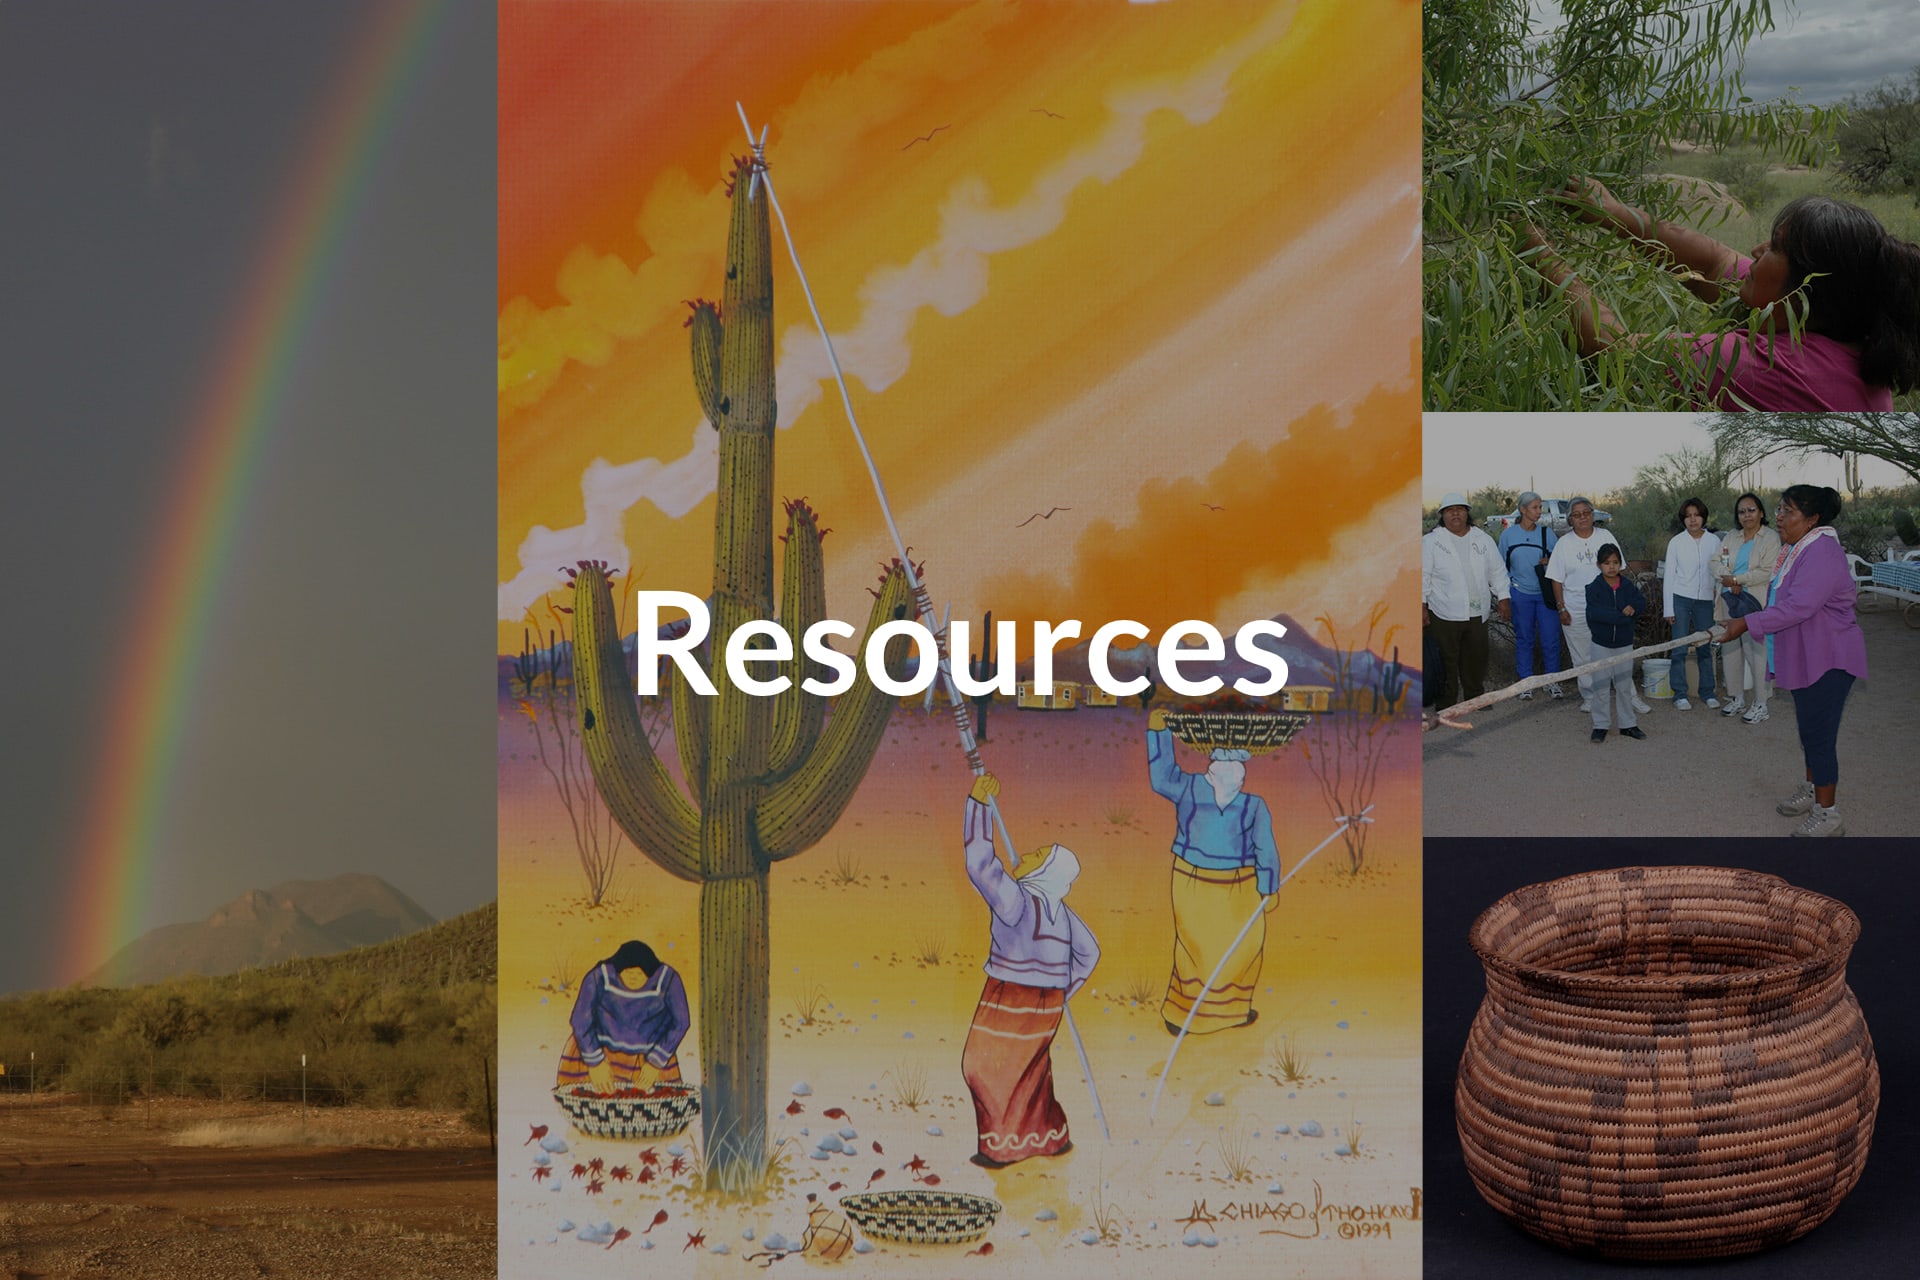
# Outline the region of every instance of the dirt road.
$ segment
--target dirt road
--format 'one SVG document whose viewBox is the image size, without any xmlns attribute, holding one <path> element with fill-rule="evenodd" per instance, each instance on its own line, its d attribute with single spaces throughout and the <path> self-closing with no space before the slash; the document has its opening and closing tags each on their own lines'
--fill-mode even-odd
<svg viewBox="0 0 1920 1280">
<path fill-rule="evenodd" d="M 175 1103 L 104 1110 L 68 1100 L 0 1101 L 0 1277 L 93 1280 L 109 1277 L 338 1277 L 491 1277 L 496 1273 L 494 1159 L 484 1144 L 455 1131 L 438 1140 L 392 1112 L 360 1117 L 359 1128 L 387 1128 L 397 1141 L 440 1143 L 386 1148 L 364 1145 L 176 1146 L 184 1127 L 205 1116 L 208 1104 Z M 319 1136 L 343 1123 L 335 1112 L 313 1127 Z"/>
</svg>

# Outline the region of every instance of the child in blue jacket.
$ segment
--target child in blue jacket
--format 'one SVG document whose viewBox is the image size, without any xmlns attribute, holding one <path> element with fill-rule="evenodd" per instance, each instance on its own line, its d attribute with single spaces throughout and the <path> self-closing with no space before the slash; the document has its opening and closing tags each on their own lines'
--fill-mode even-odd
<svg viewBox="0 0 1920 1280">
<path fill-rule="evenodd" d="M 1609 543 L 1598 550 L 1597 563 L 1602 575 L 1586 585 L 1587 624 L 1592 637 L 1592 661 L 1618 658 L 1615 664 L 1593 675 L 1591 706 L 1593 727 L 1590 741 L 1596 745 L 1605 741 L 1610 727 L 1609 693 L 1618 701 L 1621 736 L 1643 740 L 1648 735 L 1636 725 L 1633 703 L 1634 695 L 1631 654 L 1636 620 L 1648 607 L 1640 588 L 1624 576 L 1620 548 Z"/>
</svg>

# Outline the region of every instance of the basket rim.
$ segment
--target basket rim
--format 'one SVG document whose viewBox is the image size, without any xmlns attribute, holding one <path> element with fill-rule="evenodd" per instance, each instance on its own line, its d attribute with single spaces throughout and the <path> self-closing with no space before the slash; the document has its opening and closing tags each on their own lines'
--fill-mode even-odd
<svg viewBox="0 0 1920 1280">
<path fill-rule="evenodd" d="M 1656 993 L 1696 998 L 1715 998 L 1731 988 L 1760 986 L 1783 981 L 1798 982 L 1824 971 L 1841 972 L 1862 930 L 1857 915 L 1840 900 L 1797 886 L 1775 874 L 1739 868 L 1702 865 L 1622 866 L 1583 872 L 1515 888 L 1478 913 L 1468 931 L 1468 943 L 1486 969 L 1524 983 L 1551 984 L 1569 992 Z M 1798 910 L 1830 920 L 1836 936 L 1813 956 L 1764 967 L 1717 974 L 1623 975 L 1591 971 L 1577 972 L 1514 959 L 1489 943 L 1486 935 L 1496 914 L 1508 908 L 1517 896 L 1569 883 L 1600 881 L 1632 870 L 1669 880 L 1691 875 L 1736 876 L 1786 891 Z"/>
<path fill-rule="evenodd" d="M 850 1213 L 864 1213 L 889 1216 L 889 1209 L 876 1202 L 884 1196 L 940 1195 L 978 1203 L 963 1210 L 958 1206 L 951 1206 L 954 1210 L 997 1215 L 1005 1209 L 996 1199 L 974 1192 L 940 1189 L 901 1188 L 890 1191 L 864 1192 L 850 1193 L 839 1198 L 838 1203 L 842 1209 Z"/>
</svg>

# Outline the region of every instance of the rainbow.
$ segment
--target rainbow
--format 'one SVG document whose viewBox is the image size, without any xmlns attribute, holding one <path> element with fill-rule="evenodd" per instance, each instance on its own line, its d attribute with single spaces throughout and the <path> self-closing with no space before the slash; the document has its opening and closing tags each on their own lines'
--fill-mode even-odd
<svg viewBox="0 0 1920 1280">
<path fill-rule="evenodd" d="M 88 789 L 64 917 L 61 981 L 72 982 L 102 964 L 139 930 L 142 907 L 155 874 L 166 803 L 208 637 L 253 480 L 271 442 L 291 371 L 311 330 L 375 161 L 452 0 L 401 0 L 375 4 L 339 59 L 339 68 L 280 196 L 232 311 L 232 319 L 185 428 L 185 445 L 161 526 L 154 537 L 109 699 L 100 712 L 103 752 Z"/>
</svg>

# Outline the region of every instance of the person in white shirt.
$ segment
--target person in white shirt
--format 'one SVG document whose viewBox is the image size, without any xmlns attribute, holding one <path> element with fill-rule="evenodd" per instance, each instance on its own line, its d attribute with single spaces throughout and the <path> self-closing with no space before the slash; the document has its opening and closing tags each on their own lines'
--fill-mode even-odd
<svg viewBox="0 0 1920 1280">
<path fill-rule="evenodd" d="M 1668 544 L 1664 565 L 1664 617 L 1676 638 L 1709 628 L 1714 623 L 1715 586 L 1712 564 L 1720 549 L 1720 537 L 1706 529 L 1707 506 L 1699 497 L 1689 497 L 1682 503 L 1679 514 L 1684 528 Z M 1711 645 L 1701 643 L 1690 650 L 1697 656 L 1699 691 L 1706 708 L 1718 710 Z M 1686 666 L 1689 649 L 1683 648 L 1672 653 L 1669 677 L 1676 711 L 1690 711 Z"/>
<path fill-rule="evenodd" d="M 1510 580 L 1495 543 L 1485 532 L 1471 526 L 1469 505 L 1459 493 L 1450 491 L 1441 501 L 1441 524 L 1422 538 L 1423 625 L 1439 646 L 1444 658 L 1444 681 L 1439 706 L 1453 705 L 1452 690 L 1457 681 L 1461 700 L 1474 698 L 1484 691 L 1488 657 L 1487 623 L 1495 603 L 1503 620 L 1510 617 Z"/>
<path fill-rule="evenodd" d="M 1585 616 L 1586 586 L 1600 575 L 1597 558 L 1600 547 L 1619 544 L 1609 531 L 1595 528 L 1593 503 L 1585 497 L 1575 497 L 1568 506 L 1569 532 L 1558 540 L 1549 558 L 1547 576 L 1555 585 L 1560 619 L 1575 668 L 1593 661 L 1593 647 Z M 1582 713 L 1590 712 L 1594 686 L 1591 674 L 1577 677 Z M 1636 694 L 1631 698 L 1636 712 L 1651 710 Z"/>
</svg>

